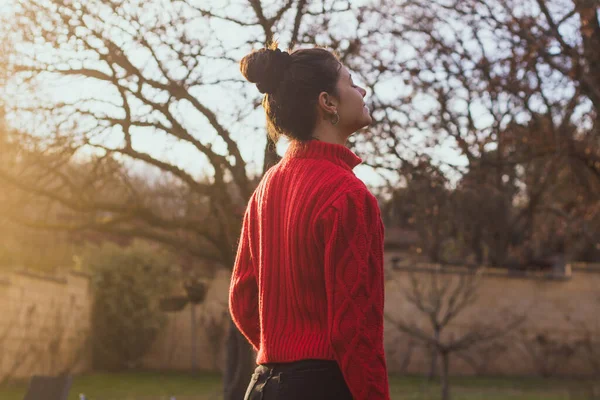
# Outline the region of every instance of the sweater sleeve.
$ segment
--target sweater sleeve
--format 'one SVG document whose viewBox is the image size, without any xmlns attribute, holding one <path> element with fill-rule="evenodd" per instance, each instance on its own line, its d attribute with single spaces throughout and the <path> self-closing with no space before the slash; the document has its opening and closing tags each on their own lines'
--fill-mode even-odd
<svg viewBox="0 0 600 400">
<path fill-rule="evenodd" d="M 383 240 L 384 228 L 376 198 L 366 189 L 349 193 L 336 200 L 323 216 L 323 229 L 325 244 L 325 271 L 328 308 L 329 337 L 337 361 L 352 394 L 355 400 L 390 400 L 386 361 L 383 343 L 384 276 L 383 267 Z"/>
<path fill-rule="evenodd" d="M 243 224 L 231 278 L 229 292 L 229 310 L 233 321 L 241 332 L 247 339 L 257 352 L 260 344 L 260 331 L 259 310 L 258 287 L 251 255 L 249 238 L 250 236 L 250 207 L 247 207 L 243 220 Z"/>
</svg>

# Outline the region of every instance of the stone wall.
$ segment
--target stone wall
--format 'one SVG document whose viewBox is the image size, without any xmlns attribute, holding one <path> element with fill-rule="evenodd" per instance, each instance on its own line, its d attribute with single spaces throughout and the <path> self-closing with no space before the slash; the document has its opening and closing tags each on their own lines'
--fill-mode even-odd
<svg viewBox="0 0 600 400">
<path fill-rule="evenodd" d="M 523 316 L 525 321 L 501 337 L 454 354 L 451 358 L 451 372 L 458 375 L 486 374 L 539 375 L 587 375 L 600 372 L 600 265 L 574 265 L 566 274 L 534 273 L 515 275 L 503 270 L 488 269 L 480 276 L 477 286 L 477 299 L 457 316 L 442 333 L 442 341 L 455 340 L 483 328 L 501 330 L 516 316 Z M 76 373 L 88 371 L 90 367 L 89 337 L 91 298 L 89 277 L 75 271 L 61 276 L 45 276 L 21 270 L 0 274 L 0 380 L 8 376 L 21 378 L 36 374 L 56 374 L 67 369 Z M 468 271 L 462 268 L 445 268 L 441 270 L 426 264 L 391 268 L 389 264 L 393 254 L 386 254 L 386 301 L 385 346 L 390 373 L 429 373 L 431 361 L 430 350 L 419 339 L 398 330 L 393 321 L 401 321 L 430 335 L 432 330 L 427 317 L 405 298 L 411 286 L 411 276 L 426 289 L 434 272 L 439 279 L 438 284 L 456 284 Z M 223 371 L 225 356 L 225 342 L 228 326 L 228 301 L 229 272 L 220 270 L 211 284 L 204 303 L 195 306 L 197 367 L 202 370 Z M 143 368 L 189 370 L 192 366 L 191 307 L 189 303 L 183 310 L 167 314 L 168 321 L 151 350 L 142 361 Z"/>
<path fill-rule="evenodd" d="M 442 333 L 441 340 L 445 343 L 455 342 L 469 334 L 483 333 L 501 335 L 494 340 L 487 341 L 451 355 L 451 372 L 457 375 L 485 374 L 496 375 L 583 375 L 600 374 L 600 266 L 574 266 L 563 275 L 541 272 L 515 275 L 503 270 L 487 269 L 479 278 L 476 288 L 476 298 L 471 306 L 464 308 Z M 433 266 L 424 265 L 420 267 L 403 267 L 388 271 L 385 310 L 391 321 L 401 322 L 404 327 L 416 328 L 431 338 L 433 331 L 428 315 L 419 309 L 407 296 L 416 281 L 421 287 L 421 294 L 433 291 L 432 276 L 438 276 L 437 289 L 447 284 L 449 288 L 443 300 L 442 314 L 452 293 L 468 270 L 460 268 L 448 269 L 442 274 Z M 427 346 L 413 333 L 408 333 L 386 320 L 385 335 L 387 356 L 390 370 L 399 373 L 428 373 L 431 368 L 431 356 Z"/>
<path fill-rule="evenodd" d="M 89 283 L 89 277 L 80 273 L 73 272 L 60 276 L 52 276 L 20 270 L 0 272 L 0 380 L 19 378 L 27 378 L 33 374 L 56 374 L 68 370 L 77 373 L 88 370 L 90 363 L 88 339 L 89 335 L 91 302 Z"/>
<path fill-rule="evenodd" d="M 454 355 L 451 359 L 452 373 L 459 375 L 490 374 L 539 375 L 539 374 L 588 375 L 595 372 L 589 360 L 592 353 L 585 347 L 590 343 L 600 360 L 600 342 L 585 343 L 586 335 L 600 338 L 600 266 L 572 266 L 572 274 L 562 275 L 543 273 L 512 275 L 505 270 L 487 269 L 477 284 L 477 298 L 473 305 L 461 312 L 442 335 L 442 339 L 459 338 L 482 327 L 503 330 L 516 316 L 523 316 L 523 322 L 497 340 L 486 342 Z M 211 314 L 214 322 L 211 334 L 199 327 L 197 348 L 198 367 L 202 369 L 223 371 L 227 325 L 227 293 L 230 275 L 223 270 L 216 277 L 207 296 L 206 303 L 197 307 L 196 318 L 200 327 Z M 169 314 L 170 321 L 153 350 L 146 358 L 144 365 L 151 368 L 189 369 L 191 365 L 191 314 L 189 304 L 183 311 Z M 434 267 L 426 264 L 414 267 L 402 266 L 394 270 L 388 265 L 394 254 L 386 254 L 386 314 L 393 320 L 406 320 L 430 334 L 427 316 L 419 312 L 405 298 L 406 289 L 410 286 L 410 275 L 424 283 Z M 386 355 L 391 373 L 429 373 L 431 358 L 428 348 L 420 341 L 398 330 L 389 320 L 385 322 Z M 441 281 L 458 282 L 467 270 L 454 267 L 439 275 Z"/>
</svg>

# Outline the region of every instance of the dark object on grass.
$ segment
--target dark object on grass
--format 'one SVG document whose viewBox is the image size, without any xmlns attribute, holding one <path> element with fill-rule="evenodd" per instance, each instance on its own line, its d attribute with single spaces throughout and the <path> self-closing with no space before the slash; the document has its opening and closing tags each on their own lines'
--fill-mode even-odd
<svg viewBox="0 0 600 400">
<path fill-rule="evenodd" d="M 24 400 L 67 400 L 68 394 L 70 390 L 72 382 L 72 375 L 44 376 L 35 375 L 31 377 L 26 395 L 25 395 Z"/>
</svg>

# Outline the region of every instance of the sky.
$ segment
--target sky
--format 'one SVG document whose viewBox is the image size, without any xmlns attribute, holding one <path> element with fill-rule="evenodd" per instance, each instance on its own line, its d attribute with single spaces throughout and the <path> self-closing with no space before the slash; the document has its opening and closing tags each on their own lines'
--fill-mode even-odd
<svg viewBox="0 0 600 400">
<path fill-rule="evenodd" d="M 224 90 L 220 87 L 203 87 L 201 91 L 193 94 L 210 107 L 231 131 L 232 136 L 236 141 L 252 175 L 261 174 L 266 137 L 264 110 L 260 107 L 240 123 L 229 118 L 232 103 L 240 105 L 240 101 L 249 101 L 239 96 L 238 90 Z M 135 150 L 146 152 L 156 157 L 170 162 L 198 177 L 205 174 L 211 175 L 210 165 L 197 150 L 187 143 L 178 143 L 163 135 L 141 130 L 133 134 Z M 103 97 L 110 98 L 115 95 L 101 83 L 78 79 L 70 79 L 57 82 L 44 82 L 38 87 L 39 93 L 44 93 L 54 102 L 69 102 L 91 93 Z M 226 153 L 225 145 L 203 116 L 191 107 L 181 103 L 179 111 L 187 129 L 204 142 L 214 142 L 214 151 Z M 354 170 L 356 176 L 372 187 L 381 186 L 386 183 L 376 171 L 365 165 L 359 165 Z M 219 31 L 225 33 L 219 37 L 227 46 L 236 44 L 247 39 L 230 24 L 225 24 Z M 216 78 L 225 74 L 240 79 L 241 75 L 237 65 L 229 65 L 226 70 L 208 67 L 204 69 L 206 76 Z M 464 163 L 450 147 L 441 147 L 436 151 L 437 157 L 456 164 Z M 141 66 L 147 64 L 148 54 L 138 53 L 130 53 L 130 58 Z M 277 153 L 283 156 L 290 142 L 283 137 L 277 145 Z M 117 133 L 103 137 L 104 142 L 116 144 L 121 135 Z M 260 94 L 254 85 L 248 83 L 243 90 L 248 90 L 256 98 L 260 98 Z M 6 2 L 0 9 L 0 13 L 11 12 Z M 148 9 L 148 19 L 154 12 L 159 15 L 161 10 Z M 19 97 L 19 87 L 13 87 L 13 96 Z M 362 84 L 358 74 L 353 74 L 358 85 Z M 202 35 L 202 27 L 197 26 L 200 31 L 190 33 Z M 394 85 L 390 84 L 390 95 L 393 95 Z M 394 179 L 394 174 L 385 174 L 390 179 Z M 359 131 L 353 135 L 361 135 L 364 131 Z M 386 93 L 382 92 L 380 96 L 385 97 Z M 369 104 L 369 92 L 366 99 Z M 219 3 L 212 1 L 211 5 Z M 244 55 L 239 53 L 239 59 Z"/>
</svg>

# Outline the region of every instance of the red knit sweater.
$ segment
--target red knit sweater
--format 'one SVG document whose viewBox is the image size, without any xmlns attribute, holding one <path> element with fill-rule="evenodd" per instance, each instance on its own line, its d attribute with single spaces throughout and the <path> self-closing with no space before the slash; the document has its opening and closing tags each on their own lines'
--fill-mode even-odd
<svg viewBox="0 0 600 400">
<path fill-rule="evenodd" d="M 337 361 L 355 400 L 389 399 L 389 386 L 383 343 L 384 280 L 383 271 L 383 243 L 384 229 L 377 200 L 351 170 L 363 161 L 345 146 L 314 140 L 304 144 L 293 141 L 281 161 L 266 172 L 247 205 L 230 285 L 229 307 L 234 322 L 258 353 L 256 363 L 289 362 L 304 359 L 328 359 Z"/>
</svg>

